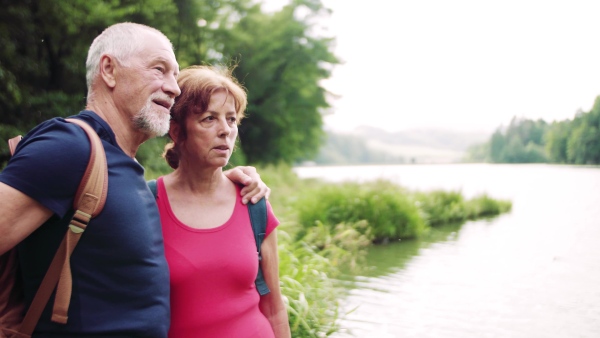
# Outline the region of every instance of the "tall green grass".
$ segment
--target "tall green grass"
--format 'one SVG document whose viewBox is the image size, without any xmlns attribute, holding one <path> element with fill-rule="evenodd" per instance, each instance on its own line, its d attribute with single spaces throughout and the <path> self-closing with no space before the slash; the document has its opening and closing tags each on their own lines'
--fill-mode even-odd
<svg viewBox="0 0 600 338">
<path fill-rule="evenodd" d="M 416 192 L 415 195 L 425 221 L 430 226 L 436 226 L 446 224 L 466 221 L 483 217 L 493 216 L 510 211 L 512 207 L 511 201 L 493 199 L 486 194 L 480 194 L 467 201 L 459 191 L 448 191 L 436 190 L 428 192 Z"/>
<path fill-rule="evenodd" d="M 412 195 L 407 193 L 404 189 L 384 181 L 360 184 L 356 183 L 330 184 L 323 183 L 319 186 L 305 192 L 297 201 L 296 205 L 299 223 L 304 227 L 298 234 L 303 235 L 305 230 L 314 226 L 318 221 L 333 227 L 340 223 L 366 221 L 375 241 L 385 241 L 403 238 L 410 238 L 419 236 L 425 231 L 426 225 Z"/>
</svg>

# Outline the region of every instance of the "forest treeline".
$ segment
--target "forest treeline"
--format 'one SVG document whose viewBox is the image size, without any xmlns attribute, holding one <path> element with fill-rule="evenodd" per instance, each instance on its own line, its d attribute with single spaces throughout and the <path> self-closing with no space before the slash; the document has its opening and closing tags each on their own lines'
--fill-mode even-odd
<svg viewBox="0 0 600 338">
<path fill-rule="evenodd" d="M 17 134 L 23 134 L 37 124 L 49 118 L 76 114 L 85 107 L 86 86 L 85 81 L 85 61 L 88 48 L 95 37 L 113 23 L 128 21 L 150 25 L 164 32 L 174 45 L 176 56 L 181 68 L 197 64 L 206 64 L 236 66 L 234 74 L 248 90 L 249 102 L 245 119 L 240 127 L 240 141 L 236 157 L 237 164 L 292 163 L 315 157 L 324 138 L 322 127 L 322 112 L 328 107 L 326 90 L 319 84 L 322 79 L 328 78 L 333 66 L 339 62 L 331 50 L 333 39 L 320 37 L 315 32 L 315 18 L 329 14 L 319 0 L 293 0 L 278 12 L 266 13 L 254 0 L 138 0 L 96 1 L 79 0 L 49 1 L 34 0 L 26 1 L 4 0 L 0 16 L 0 122 L 0 138 L 5 140 Z M 151 167 L 159 161 L 156 144 L 165 143 L 159 139 L 148 145 L 148 149 L 140 152 L 139 161 Z M 8 149 L 5 142 L 0 142 L 0 168 L 8 158 Z"/>
<path fill-rule="evenodd" d="M 536 120 L 513 118 L 507 127 L 501 127 L 496 130 L 487 142 L 472 147 L 468 150 L 467 161 L 478 162 L 507 163 L 547 163 L 570 164 L 600 164 L 600 95 L 589 112 L 580 111 L 575 114 L 574 118 L 550 123 L 540 119 Z"/>
</svg>

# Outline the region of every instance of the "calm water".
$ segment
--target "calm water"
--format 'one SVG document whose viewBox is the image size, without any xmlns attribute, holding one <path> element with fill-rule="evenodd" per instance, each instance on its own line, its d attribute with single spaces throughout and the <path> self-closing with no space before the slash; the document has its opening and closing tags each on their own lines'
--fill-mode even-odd
<svg viewBox="0 0 600 338">
<path fill-rule="evenodd" d="M 558 337 L 600 337 L 600 168 L 544 165 L 498 165 L 460 164 L 455 165 L 354 166 L 350 167 L 304 167 L 295 169 L 300 177 L 320 177 L 330 181 L 355 180 L 361 181 L 386 178 L 412 189 L 427 190 L 438 188 L 455 190 L 459 189 L 468 197 L 483 191 L 496 198 L 507 198 L 513 201 L 513 212 L 493 219 L 469 222 L 436 230 L 429 238 L 371 248 L 367 264 L 372 268 L 361 276 L 356 276 L 342 308 L 347 311 L 354 309 L 341 323 L 343 331 L 335 337 Z"/>
</svg>

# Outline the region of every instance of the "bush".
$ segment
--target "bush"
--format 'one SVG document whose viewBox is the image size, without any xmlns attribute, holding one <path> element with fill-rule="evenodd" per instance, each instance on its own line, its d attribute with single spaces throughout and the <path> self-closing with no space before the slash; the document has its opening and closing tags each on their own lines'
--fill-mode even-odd
<svg viewBox="0 0 600 338">
<path fill-rule="evenodd" d="M 329 226 L 333 229 L 338 223 L 355 223 L 364 220 L 368 222 L 375 242 L 417 237 L 425 231 L 426 226 L 414 201 L 409 194 L 399 187 L 384 181 L 368 183 L 323 184 L 318 188 L 305 192 L 303 197 L 299 198 L 295 206 L 297 210 L 299 223 L 302 228 L 299 232 L 299 237 L 304 236 L 306 231 L 320 222 Z"/>
<path fill-rule="evenodd" d="M 464 199 L 461 193 L 457 191 L 448 191 L 436 190 L 427 193 L 419 192 L 415 194 L 418 201 L 418 204 L 423 213 L 423 216 L 428 225 L 433 226 L 463 221 L 467 219 L 469 215 L 465 203 Z"/>
<path fill-rule="evenodd" d="M 482 194 L 473 198 L 466 203 L 466 208 L 468 212 L 468 218 L 473 219 L 481 217 L 492 216 L 498 215 L 502 213 L 509 212 L 512 208 L 512 204 L 510 201 L 502 200 L 496 200 L 491 198 L 486 194 Z"/>
</svg>

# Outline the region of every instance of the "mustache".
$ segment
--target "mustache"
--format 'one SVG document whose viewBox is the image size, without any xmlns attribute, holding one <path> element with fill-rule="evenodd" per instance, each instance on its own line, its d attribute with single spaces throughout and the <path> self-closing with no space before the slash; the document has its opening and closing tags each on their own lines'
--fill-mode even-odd
<svg viewBox="0 0 600 338">
<path fill-rule="evenodd" d="M 163 93 L 155 93 L 150 96 L 149 101 L 160 101 L 168 103 L 169 106 L 168 109 L 171 109 L 174 103 L 174 99 Z"/>
</svg>

